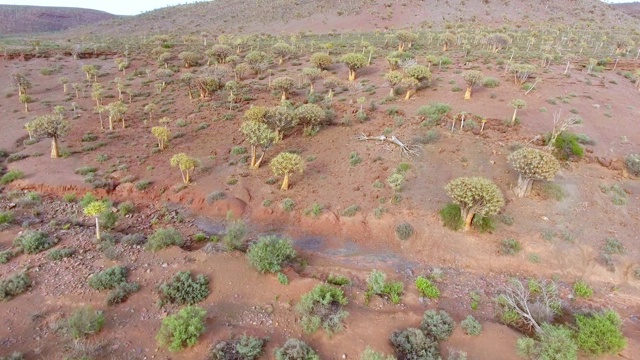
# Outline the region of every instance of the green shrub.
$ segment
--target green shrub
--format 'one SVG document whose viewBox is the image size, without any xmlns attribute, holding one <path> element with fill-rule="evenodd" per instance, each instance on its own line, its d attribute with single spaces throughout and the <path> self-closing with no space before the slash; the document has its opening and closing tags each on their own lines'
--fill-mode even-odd
<svg viewBox="0 0 640 360">
<path fill-rule="evenodd" d="M 404 241 L 409 239 L 415 232 L 414 229 L 411 224 L 405 222 L 398 225 L 397 225 L 395 230 L 396 234 L 399 239 Z"/>
<path fill-rule="evenodd" d="M 431 103 L 430 105 L 424 106 L 419 107 L 417 111 L 417 115 L 426 118 L 428 126 L 433 126 L 438 125 L 442 118 L 451 111 L 451 106 L 447 104 L 443 103 Z"/>
<path fill-rule="evenodd" d="M 386 274 L 380 271 L 373 269 L 367 281 L 368 289 L 365 295 L 367 303 L 374 294 L 383 297 L 388 298 L 392 303 L 397 304 L 400 302 L 400 298 L 403 292 L 403 288 L 404 286 L 402 282 L 386 282 Z"/>
<path fill-rule="evenodd" d="M 243 220 L 236 220 L 229 223 L 226 229 L 226 233 L 223 240 L 226 247 L 229 251 L 237 250 L 241 250 L 245 248 L 246 226 Z"/>
<path fill-rule="evenodd" d="M 123 283 L 127 282 L 127 268 L 123 266 L 115 266 L 104 270 L 89 277 L 88 282 L 89 286 L 99 291 L 106 290 L 110 290 Z"/>
<path fill-rule="evenodd" d="M 483 216 L 477 215 L 473 218 L 472 225 L 472 226 L 480 232 L 483 233 L 489 232 L 489 233 L 496 229 L 495 228 L 495 222 L 493 218 L 489 216 Z"/>
<path fill-rule="evenodd" d="M 293 200 L 289 198 L 285 198 L 282 202 L 282 207 L 284 211 L 288 212 L 292 211 L 295 206 L 295 202 Z"/>
<path fill-rule="evenodd" d="M 21 171 L 17 170 L 12 170 L 4 174 L 0 179 L 0 184 L 5 185 L 6 185 L 16 180 L 20 179 L 24 177 L 24 175 Z"/>
<path fill-rule="evenodd" d="M 25 252 L 29 254 L 35 254 L 41 252 L 50 248 L 55 245 L 55 242 L 49 238 L 45 232 L 27 230 L 21 235 L 14 239 L 13 244 L 21 249 Z"/>
<path fill-rule="evenodd" d="M 432 338 L 427 336 L 422 330 L 415 328 L 408 328 L 403 330 L 397 330 L 393 332 L 390 337 L 390 341 L 394 349 L 398 359 L 417 360 L 441 360 L 437 342 Z"/>
<path fill-rule="evenodd" d="M 456 231 L 461 229 L 463 225 L 463 220 L 461 216 L 461 211 L 459 205 L 452 203 L 450 203 L 440 210 L 440 215 L 443 222 L 444 226 L 452 230 Z"/>
<path fill-rule="evenodd" d="M 424 313 L 420 328 L 428 335 L 430 335 L 438 341 L 443 341 L 449 338 L 453 332 L 455 323 L 448 313 L 442 310 L 438 312 L 434 310 L 428 310 Z"/>
<path fill-rule="evenodd" d="M 633 153 L 626 156 L 625 160 L 625 164 L 627 169 L 632 175 L 636 176 L 640 176 L 640 154 L 633 154 Z"/>
<path fill-rule="evenodd" d="M 31 286 L 31 280 L 26 272 L 21 272 L 9 277 L 5 279 L 0 279 L 0 301 L 7 301 L 27 291 Z"/>
<path fill-rule="evenodd" d="M 93 194 L 89 192 L 90 193 L 86 193 L 84 197 L 81 199 L 79 203 L 82 208 L 86 208 L 88 205 L 98 200 Z"/>
<path fill-rule="evenodd" d="M 607 254 L 624 254 L 625 252 L 625 248 L 621 241 L 615 238 L 607 238 L 603 246 L 602 250 Z"/>
<path fill-rule="evenodd" d="M 15 251 L 11 249 L 9 249 L 0 252 L 0 264 L 5 264 L 7 263 L 17 255 L 18 255 L 18 251 Z"/>
<path fill-rule="evenodd" d="M 327 278 L 326 282 L 333 285 L 339 286 L 343 286 L 350 285 L 351 281 L 346 277 L 347 276 L 330 274 Z"/>
<path fill-rule="evenodd" d="M 341 216 L 350 217 L 351 217 L 355 216 L 357 212 L 361 209 L 359 205 L 355 204 L 348 207 L 344 210 L 342 211 Z"/>
<path fill-rule="evenodd" d="M 204 275 L 199 275 L 192 279 L 190 271 L 180 271 L 173 276 L 170 281 L 162 284 L 159 289 L 162 302 L 169 302 L 175 304 L 184 304 L 193 305 L 204 300 L 210 294 L 209 285 L 209 279 Z"/>
<path fill-rule="evenodd" d="M 227 340 L 220 342 L 213 347 L 209 355 L 209 360 L 255 360 L 262 354 L 265 341 L 266 340 L 255 337 L 245 335 L 239 338 Z"/>
<path fill-rule="evenodd" d="M 216 201 L 223 200 L 227 197 L 226 196 L 225 192 L 221 191 L 216 191 L 214 192 L 209 194 L 206 199 L 207 204 L 212 204 L 216 202 Z"/>
<path fill-rule="evenodd" d="M 521 246 L 520 242 L 515 239 L 510 238 L 506 238 L 501 241 L 501 252 L 505 255 L 514 255 L 521 251 Z"/>
<path fill-rule="evenodd" d="M 126 245 L 141 245 L 145 244 L 146 240 L 145 236 L 142 234 L 136 233 L 134 234 L 128 234 L 122 237 L 120 241 L 122 243 Z"/>
<path fill-rule="evenodd" d="M 156 337 L 160 345 L 167 346 L 170 351 L 177 351 L 193 346 L 197 343 L 198 339 L 206 330 L 205 325 L 206 310 L 196 306 L 187 306 L 174 315 L 170 315 L 163 319 L 161 327 Z"/>
<path fill-rule="evenodd" d="M 106 301 L 107 305 L 111 306 L 125 302 L 128 299 L 129 295 L 139 290 L 140 286 L 136 283 L 125 282 L 118 285 L 109 292 L 107 296 Z"/>
<path fill-rule="evenodd" d="M 261 273 L 275 273 L 282 270 L 282 264 L 295 258 L 296 256 L 296 252 L 293 248 L 291 241 L 274 236 L 265 236 L 259 238 L 258 242 L 250 246 L 247 255 L 250 265 L 252 266 Z"/>
<path fill-rule="evenodd" d="M 389 355 L 389 356 L 386 355 L 382 353 L 380 353 L 374 350 L 370 347 L 367 347 L 362 354 L 360 358 L 360 360 L 395 360 L 395 357 Z"/>
<path fill-rule="evenodd" d="M 173 245 L 177 246 L 181 246 L 184 244 L 184 240 L 182 236 L 178 231 L 173 228 L 167 228 L 165 229 L 160 229 L 156 230 L 153 234 L 148 237 L 147 242 L 145 248 L 151 251 L 157 251 Z"/>
<path fill-rule="evenodd" d="M 305 215 L 312 215 L 315 217 L 317 217 L 321 215 L 324 209 L 324 207 L 322 204 L 315 202 L 309 208 L 305 209 Z"/>
<path fill-rule="evenodd" d="M 62 326 L 64 333 L 74 339 L 79 339 L 88 337 L 90 335 L 98 333 L 103 327 L 105 322 L 105 318 L 102 311 L 97 311 L 90 307 L 82 307 L 73 312 L 68 318 L 64 319 Z"/>
<path fill-rule="evenodd" d="M 500 81 L 497 79 L 493 77 L 488 77 L 484 78 L 482 83 L 484 87 L 489 88 L 494 88 L 500 85 Z"/>
<path fill-rule="evenodd" d="M 14 222 L 14 215 L 12 211 L 3 211 L 5 212 L 0 212 L 0 225 L 10 224 Z"/>
<path fill-rule="evenodd" d="M 289 280 L 285 273 L 279 272 L 277 275 L 278 282 L 282 285 L 287 285 L 289 284 Z"/>
<path fill-rule="evenodd" d="M 351 166 L 354 167 L 361 163 L 362 161 L 362 159 L 357 152 L 352 152 L 349 156 L 349 161 Z"/>
<path fill-rule="evenodd" d="M 421 295 L 421 296 L 430 298 L 431 299 L 436 299 L 440 297 L 440 292 L 437 286 L 428 279 L 422 276 L 420 276 L 416 279 L 415 284 Z"/>
<path fill-rule="evenodd" d="M 626 347 L 627 342 L 621 330 L 622 322 L 617 312 L 613 310 L 605 310 L 604 312 L 590 316 L 586 315 L 580 315 L 576 316 L 576 322 L 578 329 L 576 341 L 580 349 L 590 355 L 597 356 L 605 354 L 615 355 Z"/>
<path fill-rule="evenodd" d="M 133 213 L 135 210 L 135 206 L 133 202 L 128 201 L 122 203 L 118 205 L 118 211 L 121 215 L 122 216 L 126 216 Z"/>
<path fill-rule="evenodd" d="M 76 174 L 84 176 L 91 174 L 93 174 L 97 172 L 97 168 L 96 167 L 88 166 L 84 166 L 79 168 L 78 168 L 73 172 Z"/>
<path fill-rule="evenodd" d="M 460 324 L 465 333 L 469 335 L 477 336 L 481 334 L 482 330 L 482 326 L 472 315 L 468 315 L 464 320 L 462 320 Z"/>
<path fill-rule="evenodd" d="M 581 158 L 584 154 L 584 150 L 578 141 L 578 137 L 577 135 L 567 131 L 562 131 L 557 137 L 554 146 L 556 150 L 556 153 L 559 159 L 566 160 L 573 156 Z"/>
<path fill-rule="evenodd" d="M 52 249 L 52 250 L 48 252 L 47 256 L 50 260 L 55 261 L 59 261 L 65 258 L 73 256 L 75 253 L 75 249 L 69 248 L 58 248 L 56 249 Z"/>
<path fill-rule="evenodd" d="M 342 289 L 325 284 L 318 284 L 309 292 L 303 295 L 297 306 L 297 310 L 301 315 L 301 325 L 304 331 L 308 333 L 313 333 L 322 327 L 327 334 L 331 334 L 340 331 L 344 328 L 343 321 L 349 313 L 342 309 L 347 305 L 348 301 Z"/>
<path fill-rule="evenodd" d="M 102 229 L 104 229 L 109 230 L 114 229 L 118 219 L 118 214 L 108 209 L 108 210 L 98 215 L 98 220 Z"/>
<path fill-rule="evenodd" d="M 303 341 L 298 339 L 293 338 L 289 338 L 281 348 L 276 348 L 274 352 L 275 358 L 277 360 L 320 360 L 320 358 L 316 352 L 307 344 Z"/>
<path fill-rule="evenodd" d="M 542 331 L 539 335 L 538 353 L 540 359 L 573 360 L 577 359 L 578 348 L 574 339 L 573 331 L 565 326 L 559 325 L 551 325 L 545 322 L 542 326 Z"/>
<path fill-rule="evenodd" d="M 25 358 L 23 354 L 19 352 L 16 351 L 7 356 L 0 356 L 0 360 L 25 360 Z"/>
<path fill-rule="evenodd" d="M 581 280 L 577 280 L 573 285 L 573 291 L 576 296 L 584 298 L 590 298 L 593 294 L 593 289 L 585 282 Z"/>
</svg>

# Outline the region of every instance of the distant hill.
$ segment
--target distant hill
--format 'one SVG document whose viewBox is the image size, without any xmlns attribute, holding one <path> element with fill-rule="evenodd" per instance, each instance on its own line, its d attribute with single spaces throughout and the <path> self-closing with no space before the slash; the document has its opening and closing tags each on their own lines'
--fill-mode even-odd
<svg viewBox="0 0 640 360">
<path fill-rule="evenodd" d="M 70 35 L 84 36 L 89 35 L 118 37 L 123 36 L 146 36 L 156 34 L 171 34 L 176 35 L 208 33 L 208 35 L 261 33 L 278 34 L 290 34 L 302 31 L 318 33 L 353 31 L 370 31 L 411 27 L 427 27 L 442 28 L 447 24 L 454 25 L 460 22 L 473 22 L 496 27 L 509 24 L 525 28 L 547 21 L 570 25 L 577 22 L 597 24 L 607 27 L 625 27 L 630 24 L 638 24 L 638 20 L 598 0 L 428 0 L 251 0 L 214 0 L 162 8 L 135 16 L 111 20 L 98 24 L 93 24 L 73 30 Z"/>
<path fill-rule="evenodd" d="M 619 10 L 626 13 L 631 16 L 638 18 L 640 18 L 640 2 L 634 2 L 632 3 L 626 3 L 612 4 L 612 6 L 618 10 Z"/>
<path fill-rule="evenodd" d="M 82 25 L 90 24 L 119 17 L 109 13 L 100 11 L 78 8 L 54 7 L 31 6 L 9 5 L 0 5 L 0 35 L 30 34 L 35 33 L 46 33 L 64 30 Z"/>
</svg>

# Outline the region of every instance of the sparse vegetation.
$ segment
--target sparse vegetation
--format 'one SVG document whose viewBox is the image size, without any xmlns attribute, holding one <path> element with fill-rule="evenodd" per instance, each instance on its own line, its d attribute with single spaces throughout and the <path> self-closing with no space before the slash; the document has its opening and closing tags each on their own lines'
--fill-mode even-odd
<svg viewBox="0 0 640 360">
<path fill-rule="evenodd" d="M 145 249 L 152 251 L 157 251 L 173 245 L 177 246 L 181 246 L 184 244 L 184 240 L 181 234 L 176 230 L 172 228 L 168 228 L 164 229 L 159 229 L 154 233 L 148 237 Z"/>
<path fill-rule="evenodd" d="M 88 306 L 86 307 L 82 307 L 74 311 L 70 316 L 63 320 L 61 327 L 65 334 L 73 339 L 81 339 L 100 332 L 105 322 L 105 317 L 102 311 L 98 311 Z"/>
<path fill-rule="evenodd" d="M 160 295 L 162 301 L 180 305 L 193 305 L 204 300 L 210 294 L 209 285 L 209 281 L 207 277 L 203 275 L 199 275 L 193 278 L 190 271 L 180 271 L 173 276 L 169 281 L 164 283 L 159 287 Z"/>
<path fill-rule="evenodd" d="M 178 311 L 178 313 L 165 317 L 162 321 L 162 325 L 156 337 L 160 345 L 167 346 L 170 351 L 179 351 L 197 344 L 199 338 L 206 330 L 205 324 L 206 310 L 196 306 L 188 306 Z"/>
<path fill-rule="evenodd" d="M 274 236 L 264 236 L 259 239 L 258 242 L 250 246 L 247 252 L 247 257 L 251 265 L 257 270 L 262 273 L 276 273 L 282 270 L 282 264 L 292 260 L 296 257 L 296 252 L 293 248 L 291 241 Z"/>
<path fill-rule="evenodd" d="M 400 298 L 404 290 L 404 286 L 402 282 L 386 282 L 386 274 L 380 271 L 373 269 L 367 280 L 368 289 L 365 295 L 366 301 L 368 302 L 372 296 L 376 295 L 387 298 L 393 303 L 396 304 L 400 303 Z"/>
<path fill-rule="evenodd" d="M 31 280 L 29 276 L 26 272 L 20 272 L 10 276 L 0 279 L 0 301 L 8 301 L 21 294 L 27 291 L 31 286 Z"/>
<path fill-rule="evenodd" d="M 289 338 L 282 347 L 275 349 L 274 354 L 276 360 L 320 360 L 320 358 L 316 351 L 311 348 L 308 344 L 301 340 L 293 338 Z"/>
<path fill-rule="evenodd" d="M 343 322 L 349 313 L 342 309 L 348 302 L 346 297 L 342 289 L 326 284 L 318 284 L 309 292 L 302 296 L 297 306 L 297 310 L 301 315 L 301 325 L 304 331 L 311 334 L 321 328 L 328 334 L 332 334 L 336 332 L 342 331 L 344 327 Z"/>
</svg>

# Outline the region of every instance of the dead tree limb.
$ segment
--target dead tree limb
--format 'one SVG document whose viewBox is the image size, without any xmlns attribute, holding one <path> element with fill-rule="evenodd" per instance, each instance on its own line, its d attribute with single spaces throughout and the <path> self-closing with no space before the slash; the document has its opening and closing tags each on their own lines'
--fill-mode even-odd
<svg viewBox="0 0 640 360">
<path fill-rule="evenodd" d="M 405 144 L 394 135 L 389 137 L 384 135 L 374 136 L 368 136 L 362 133 L 354 138 L 359 141 L 373 140 L 377 140 L 381 142 L 385 142 L 389 143 L 394 144 L 400 147 L 402 155 L 409 157 L 418 156 L 420 153 L 420 147 L 415 145 Z"/>
</svg>

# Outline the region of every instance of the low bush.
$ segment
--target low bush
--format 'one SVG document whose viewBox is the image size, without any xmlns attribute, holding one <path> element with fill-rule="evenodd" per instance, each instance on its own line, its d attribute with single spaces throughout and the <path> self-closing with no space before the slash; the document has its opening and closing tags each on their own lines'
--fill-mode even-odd
<svg viewBox="0 0 640 360">
<path fill-rule="evenodd" d="M 18 255 L 18 252 L 11 249 L 7 249 L 9 250 L 0 251 L 0 264 L 5 264 L 7 263 L 17 255 Z"/>
<path fill-rule="evenodd" d="M 106 290 L 110 290 L 122 283 L 127 282 L 127 268 L 123 266 L 115 266 L 104 270 L 89 277 L 88 282 L 89 286 L 99 291 Z"/>
<path fill-rule="evenodd" d="M 128 201 L 122 203 L 118 205 L 118 211 L 122 216 L 126 216 L 135 212 L 135 206 L 133 202 Z"/>
<path fill-rule="evenodd" d="M 52 239 L 51 240 L 45 232 L 27 230 L 23 234 L 19 236 L 13 241 L 13 245 L 20 248 L 26 253 L 31 254 L 35 254 L 41 252 L 50 248 L 56 244 Z"/>
<path fill-rule="evenodd" d="M 222 200 L 226 198 L 226 196 L 225 192 L 221 191 L 217 191 L 210 193 L 206 198 L 207 205 L 208 204 L 212 204 L 217 201 Z"/>
<path fill-rule="evenodd" d="M 480 335 L 482 331 L 482 326 L 472 315 L 468 315 L 465 319 L 461 321 L 460 326 L 461 324 L 461 327 L 467 335 L 471 335 L 476 336 Z"/>
<path fill-rule="evenodd" d="M 98 220 L 102 229 L 110 230 L 115 228 L 118 218 L 118 214 L 108 209 L 108 210 L 98 215 Z"/>
<path fill-rule="evenodd" d="M 259 238 L 258 242 L 250 246 L 247 252 L 247 257 L 250 264 L 252 266 L 261 273 L 276 273 L 282 270 L 282 264 L 296 258 L 296 252 L 293 248 L 291 241 L 274 236 L 265 236 Z"/>
<path fill-rule="evenodd" d="M 614 355 L 626 348 L 627 342 L 621 330 L 622 322 L 618 313 L 613 310 L 605 310 L 604 312 L 591 315 L 580 315 L 576 316 L 576 323 L 578 328 L 576 340 L 579 348 L 589 355 L 596 356 L 607 354 Z"/>
<path fill-rule="evenodd" d="M 506 238 L 501 241 L 501 250 L 502 254 L 507 255 L 514 255 L 521 251 L 521 244 L 515 239 L 510 238 Z"/>
<path fill-rule="evenodd" d="M 417 111 L 417 115 L 426 119 L 429 126 L 433 126 L 438 125 L 441 120 L 445 115 L 451 111 L 451 107 L 449 104 L 441 103 L 431 103 L 431 104 L 424 106 L 419 107 Z"/>
<path fill-rule="evenodd" d="M 265 343 L 264 339 L 245 335 L 237 339 L 231 339 L 220 342 L 213 347 L 209 355 L 209 360 L 256 360 L 263 352 L 263 348 Z"/>
<path fill-rule="evenodd" d="M 285 198 L 282 202 L 282 207 L 285 212 L 291 212 L 295 206 L 295 202 L 291 199 L 289 198 Z"/>
<path fill-rule="evenodd" d="M 362 354 L 360 358 L 360 360 L 395 360 L 396 358 L 392 356 L 388 356 L 382 353 L 378 352 L 374 350 L 370 347 L 367 347 Z"/>
<path fill-rule="evenodd" d="M 629 172 L 630 173 L 635 176 L 640 176 L 640 154 L 629 154 L 629 155 L 625 157 L 625 163 L 626 167 Z"/>
<path fill-rule="evenodd" d="M 402 282 L 386 282 L 386 274 L 380 271 L 373 269 L 367 281 L 368 287 L 367 291 L 365 294 L 365 300 L 367 303 L 374 294 L 383 297 L 388 298 L 392 303 L 397 304 L 400 302 L 400 296 L 402 295 L 404 286 Z"/>
<path fill-rule="evenodd" d="M 65 258 L 73 256 L 75 253 L 75 249 L 69 248 L 61 248 L 59 249 L 52 249 L 52 250 L 48 252 L 47 256 L 50 260 L 55 261 L 59 261 Z"/>
<path fill-rule="evenodd" d="M 425 334 L 422 330 L 415 328 L 408 328 L 403 330 L 397 330 L 392 333 L 390 337 L 390 341 L 394 349 L 398 359 L 425 360 L 437 360 L 441 359 L 437 342 L 433 339 Z"/>
<path fill-rule="evenodd" d="M 344 286 L 352 284 L 351 283 L 351 281 L 346 277 L 347 276 L 330 274 L 327 278 L 326 282 L 332 285 L 340 286 Z"/>
<path fill-rule="evenodd" d="M 487 88 L 494 88 L 500 85 L 500 81 L 497 79 L 493 77 L 485 77 L 482 82 L 483 86 Z"/>
<path fill-rule="evenodd" d="M 126 282 L 118 285 L 109 292 L 106 299 L 106 304 L 111 306 L 125 302 L 132 293 L 137 292 L 140 288 L 139 284 L 135 283 Z"/>
<path fill-rule="evenodd" d="M 184 244 L 184 240 L 182 236 L 178 231 L 173 228 L 168 228 L 164 229 L 160 229 L 156 230 L 153 234 L 148 237 L 147 242 L 145 248 L 151 251 L 157 251 L 168 247 L 173 245 L 177 246 L 181 246 Z"/>
<path fill-rule="evenodd" d="M 145 244 L 146 241 L 146 237 L 142 234 L 136 233 L 134 234 L 128 234 L 122 237 L 121 242 L 122 243 L 128 245 L 141 245 Z"/>
<path fill-rule="evenodd" d="M 326 333 L 331 334 L 343 330 L 343 321 L 349 313 L 342 309 L 348 302 L 342 289 L 325 284 L 318 284 L 309 292 L 303 295 L 297 307 L 298 312 L 301 314 L 301 325 L 304 331 L 308 333 L 313 333 L 322 327 Z"/>
<path fill-rule="evenodd" d="M 395 233 L 396 231 L 396 235 L 400 240 L 405 241 L 409 239 L 415 232 L 415 231 L 412 225 L 408 223 L 404 222 L 396 226 Z"/>
<path fill-rule="evenodd" d="M 22 178 L 24 177 L 24 175 L 21 171 L 17 170 L 12 170 L 4 174 L 0 179 L 0 184 L 5 185 Z"/>
<path fill-rule="evenodd" d="M 198 275 L 193 279 L 190 271 L 180 271 L 173 276 L 170 281 L 163 283 L 159 289 L 162 302 L 169 302 L 175 304 L 184 304 L 193 305 L 204 300 L 210 294 L 209 285 L 209 279 L 204 275 Z"/>
<path fill-rule="evenodd" d="M 144 179 L 143 179 L 135 183 L 135 188 L 140 191 L 143 191 L 147 189 L 151 186 L 152 182 L 152 181 Z"/>
<path fill-rule="evenodd" d="M 440 215 L 443 222 L 444 226 L 452 230 L 456 231 L 461 229 L 463 225 L 463 220 L 461 216 L 461 210 L 459 205 L 452 203 L 450 203 L 440 210 Z"/>
<path fill-rule="evenodd" d="M 245 249 L 246 244 L 245 242 L 246 234 L 247 230 L 244 221 L 240 220 L 236 220 L 229 223 L 226 229 L 226 233 L 223 239 L 224 243 L 228 251 L 241 250 Z"/>
<path fill-rule="evenodd" d="M 26 272 L 21 272 L 9 277 L 5 279 L 0 279 L 0 301 L 6 301 L 10 300 L 19 295 L 27 291 L 31 286 L 31 282 L 30 278 Z"/>
<path fill-rule="evenodd" d="M 578 136 L 576 134 L 566 131 L 562 131 L 557 137 L 554 146 L 556 150 L 556 156 L 562 160 L 566 160 L 574 156 L 580 158 L 584 155 L 584 148 L 580 145 Z"/>
<path fill-rule="evenodd" d="M 573 293 L 577 296 L 583 298 L 590 298 L 593 294 L 593 290 L 587 283 L 582 280 L 577 280 L 573 285 Z"/>
<path fill-rule="evenodd" d="M 276 348 L 274 352 L 275 358 L 277 360 L 320 360 L 319 355 L 307 344 L 303 341 L 298 339 L 293 338 L 289 338 L 281 348 Z"/>
<path fill-rule="evenodd" d="M 438 311 L 432 310 L 428 310 L 424 313 L 420 328 L 427 334 L 439 341 L 443 341 L 449 338 L 453 332 L 455 323 L 448 313 L 442 310 Z"/>
<path fill-rule="evenodd" d="M 440 292 L 437 286 L 430 280 L 422 276 L 420 276 L 416 279 L 415 284 L 421 295 L 421 296 L 430 298 L 431 299 L 436 299 L 440 297 Z"/>
<path fill-rule="evenodd" d="M 14 215 L 12 211 L 3 211 L 5 212 L 0 212 L 0 225 L 10 224 L 14 222 Z"/>
<path fill-rule="evenodd" d="M 7 356 L 0 356 L 0 360 L 25 360 L 25 358 L 23 354 L 19 352 L 14 352 Z"/>
<path fill-rule="evenodd" d="M 178 351 L 197 344 L 198 339 L 206 330 L 205 324 L 206 310 L 196 306 L 187 306 L 174 315 L 169 315 L 163 319 L 161 327 L 156 337 L 160 345 L 168 347 L 170 351 Z"/>
<path fill-rule="evenodd" d="M 78 339 L 85 338 L 100 331 L 104 325 L 105 321 L 104 315 L 102 311 L 97 311 L 90 307 L 82 307 L 73 312 L 69 317 L 63 320 L 61 328 L 66 335 L 74 339 Z"/>
</svg>

